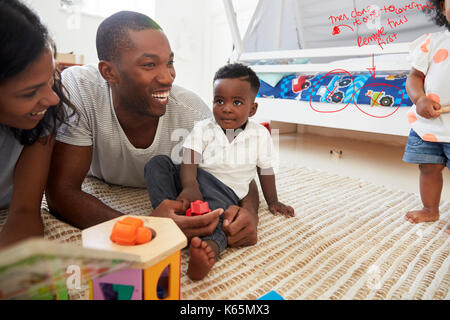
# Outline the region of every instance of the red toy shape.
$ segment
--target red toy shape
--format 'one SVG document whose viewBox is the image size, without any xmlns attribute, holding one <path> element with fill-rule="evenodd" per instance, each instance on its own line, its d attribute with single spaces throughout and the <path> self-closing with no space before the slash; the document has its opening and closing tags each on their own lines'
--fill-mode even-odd
<svg viewBox="0 0 450 320">
<path fill-rule="evenodd" d="M 196 200 L 198 201 L 191 202 L 190 209 L 189 207 L 186 211 L 186 216 L 200 216 L 204 214 L 208 213 L 212 210 L 210 210 L 208 202 L 204 202 L 200 200 Z"/>
<path fill-rule="evenodd" d="M 268 132 L 271 133 L 271 128 L 269 122 L 262 122 L 261 125 L 262 125 L 268 129 L 266 130 L 270 131 Z"/>
</svg>

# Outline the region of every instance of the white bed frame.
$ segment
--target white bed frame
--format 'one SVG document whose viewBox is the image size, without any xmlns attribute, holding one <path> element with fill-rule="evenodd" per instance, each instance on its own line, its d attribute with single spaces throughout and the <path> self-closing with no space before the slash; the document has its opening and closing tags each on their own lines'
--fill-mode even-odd
<svg viewBox="0 0 450 320">
<path fill-rule="evenodd" d="M 407 118 L 408 107 L 401 107 L 393 114 L 384 118 L 375 118 L 363 113 L 351 102 L 344 110 L 333 113 L 320 113 L 313 110 L 310 106 L 309 102 L 289 99 L 276 99 L 258 98 L 258 118 L 284 122 L 352 130 L 393 135 L 408 136 L 410 128 Z M 401 64 L 385 63 L 376 60 L 378 55 L 388 54 L 409 53 L 409 43 L 390 44 L 383 50 L 377 45 L 364 46 L 311 49 L 249 53 L 242 52 L 243 46 L 231 0 L 223 0 L 231 29 L 233 40 L 235 44 L 235 50 L 231 58 L 231 62 L 252 62 L 269 59 L 306 58 L 331 57 L 335 60 L 362 56 L 371 57 L 375 55 L 374 60 L 377 72 L 384 71 L 410 71 L 410 63 L 405 59 Z M 327 72 L 331 71 L 329 64 L 298 64 L 296 65 L 259 65 L 251 66 L 256 73 L 266 73 Z M 384 116 L 389 114 L 393 111 L 393 107 L 375 107 L 359 105 L 361 109 L 374 115 Z M 359 65 L 342 63 L 337 67 L 349 72 L 366 71 L 373 65 Z M 341 109 L 338 105 L 333 104 L 335 110 Z M 326 108 L 331 104 L 322 104 Z"/>
</svg>

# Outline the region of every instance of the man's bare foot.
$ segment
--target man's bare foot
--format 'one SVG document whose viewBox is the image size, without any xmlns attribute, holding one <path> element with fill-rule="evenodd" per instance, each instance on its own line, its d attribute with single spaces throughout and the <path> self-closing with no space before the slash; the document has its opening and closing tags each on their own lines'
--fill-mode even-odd
<svg viewBox="0 0 450 320">
<path fill-rule="evenodd" d="M 434 211 L 427 209 L 423 208 L 422 210 L 410 211 L 405 215 L 405 219 L 411 223 L 415 224 L 417 223 L 426 222 L 430 222 L 439 220 L 439 211 Z"/>
<path fill-rule="evenodd" d="M 215 262 L 215 253 L 211 247 L 213 241 L 204 241 L 197 237 L 192 238 L 189 250 L 190 252 L 190 258 L 187 273 L 189 277 L 193 280 L 200 280 L 204 278 L 209 272 L 212 268 Z"/>
</svg>

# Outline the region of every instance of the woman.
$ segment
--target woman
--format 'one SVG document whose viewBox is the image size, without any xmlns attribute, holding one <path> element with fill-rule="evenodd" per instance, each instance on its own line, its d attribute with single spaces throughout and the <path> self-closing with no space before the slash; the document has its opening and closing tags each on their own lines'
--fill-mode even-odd
<svg viewBox="0 0 450 320">
<path fill-rule="evenodd" d="M 40 215 L 41 202 L 46 183 L 57 127 L 65 122 L 67 116 L 62 104 L 71 105 L 63 94 L 59 74 L 55 67 L 55 51 L 47 30 L 35 13 L 17 0 L 0 0 L 0 196 L 0 209 L 9 208 L 8 219 L 0 234 L 0 247 L 24 238 L 43 235 L 43 226 Z"/>
</svg>

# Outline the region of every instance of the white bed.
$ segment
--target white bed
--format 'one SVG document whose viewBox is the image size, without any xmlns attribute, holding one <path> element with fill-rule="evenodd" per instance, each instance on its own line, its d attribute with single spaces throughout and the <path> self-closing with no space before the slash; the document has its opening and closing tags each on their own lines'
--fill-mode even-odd
<svg viewBox="0 0 450 320">
<path fill-rule="evenodd" d="M 398 30 L 399 39 L 383 48 L 372 44 L 359 47 L 355 41 L 357 36 L 369 36 L 372 31 L 365 27 L 358 28 L 357 32 L 343 32 L 337 37 L 331 34 L 332 25 L 327 20 L 328 15 L 335 15 L 351 8 L 375 4 L 382 7 L 385 2 L 376 0 L 356 2 L 349 0 L 338 1 L 327 0 L 319 2 L 313 2 L 306 0 L 259 0 L 244 36 L 241 37 L 237 21 L 238 15 L 234 10 L 233 0 L 223 0 L 235 48 L 230 58 L 230 62 L 242 62 L 251 66 L 259 75 L 270 73 L 293 73 L 328 72 L 335 69 L 343 69 L 349 72 L 367 71 L 373 66 L 372 59 L 377 72 L 410 71 L 410 62 L 406 59 L 409 48 L 409 43 L 425 32 L 432 32 L 434 27 L 425 15 L 420 11 L 408 12 L 409 23 Z M 259 105 L 257 119 L 261 119 L 309 125 L 353 130 L 402 136 L 408 136 L 410 128 L 407 118 L 409 107 L 401 106 L 392 114 L 395 108 L 378 106 L 374 108 L 369 105 L 359 105 L 360 111 L 352 102 L 341 112 L 327 113 L 320 113 L 313 110 L 308 101 L 301 101 L 286 99 L 276 99 L 258 98 Z M 317 63 L 297 64 L 286 64 L 256 65 L 258 61 L 264 60 L 297 59 L 300 58 L 311 58 Z M 388 18 L 393 19 L 398 15 L 385 13 L 381 19 L 385 26 Z M 393 0 L 393 4 L 401 6 L 403 1 Z M 316 104 L 321 108 L 329 108 L 328 104 Z M 334 105 L 334 110 L 338 110 L 340 106 Z M 375 116 L 370 116 L 364 113 L 365 111 Z"/>
<path fill-rule="evenodd" d="M 309 102 L 289 99 L 276 99 L 258 98 L 258 117 L 275 121 L 361 131 L 404 136 L 408 135 L 410 128 L 407 118 L 408 107 L 383 107 L 379 106 L 375 108 L 369 105 L 359 105 L 360 110 L 352 102 L 342 111 L 330 113 L 321 113 L 312 109 Z M 357 56 L 368 56 L 364 58 L 340 60 L 328 63 L 313 64 L 315 63 L 291 65 L 252 65 L 252 69 L 259 74 L 264 73 L 282 73 L 327 72 L 337 69 L 342 69 L 351 73 L 361 71 L 367 72 L 372 66 L 372 54 L 376 55 L 373 59 L 376 67 L 376 72 L 389 71 L 410 71 L 410 64 L 405 57 L 410 47 L 408 43 L 392 45 L 389 49 L 381 50 L 378 46 L 362 47 L 344 47 L 321 49 L 312 49 L 251 53 L 243 53 L 237 61 L 241 62 L 250 63 L 261 60 L 287 58 L 305 58 L 330 57 L 339 58 Z M 330 108 L 337 110 L 344 108 L 345 104 L 314 103 L 320 108 L 316 110 L 326 110 Z"/>
</svg>

